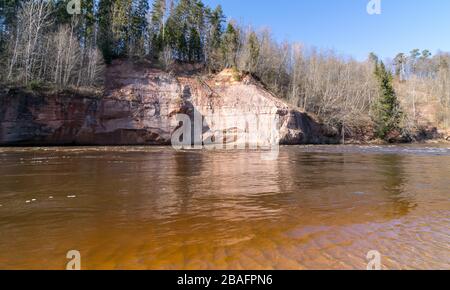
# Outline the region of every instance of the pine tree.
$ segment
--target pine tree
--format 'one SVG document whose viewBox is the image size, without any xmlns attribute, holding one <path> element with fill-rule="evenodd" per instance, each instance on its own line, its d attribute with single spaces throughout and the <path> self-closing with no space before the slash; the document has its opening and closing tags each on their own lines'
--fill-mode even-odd
<svg viewBox="0 0 450 290">
<path fill-rule="evenodd" d="M 211 71 L 216 71 L 222 69 L 223 62 L 222 57 L 221 48 L 222 42 L 222 38 L 224 31 L 223 25 L 225 18 L 222 8 L 219 4 L 213 11 L 208 10 L 206 14 L 207 14 L 209 29 L 208 37 L 206 41 L 207 46 L 205 50 L 206 51 L 205 60 L 208 67 Z"/>
<path fill-rule="evenodd" d="M 188 55 L 188 60 L 191 62 L 200 62 L 202 58 L 202 45 L 199 33 L 198 32 L 194 27 L 191 27 L 191 30 L 189 34 Z"/>
<path fill-rule="evenodd" d="M 417 64 L 418 58 L 420 55 L 420 50 L 418 49 L 413 49 L 410 53 L 409 62 L 410 60 L 411 71 L 414 75 L 417 71 Z"/>
<path fill-rule="evenodd" d="M 172 9 L 165 26 L 165 45 L 167 44 L 173 51 L 175 58 L 181 61 L 187 61 L 204 62 L 204 58 L 207 53 L 205 44 L 207 32 L 206 17 L 208 8 L 199 0 L 180 0 L 176 6 Z"/>
<path fill-rule="evenodd" d="M 395 74 L 397 78 L 401 81 L 402 79 L 402 73 L 404 72 L 404 68 L 406 63 L 406 58 L 404 53 L 398 53 L 394 60 L 395 70 Z"/>
<path fill-rule="evenodd" d="M 260 52 L 260 46 L 258 38 L 255 32 L 253 30 L 248 37 L 247 52 L 248 56 L 247 57 L 246 63 L 246 67 L 250 72 L 255 73 L 258 60 Z"/>
<path fill-rule="evenodd" d="M 113 43 L 112 26 L 111 28 L 112 22 L 112 13 L 111 8 L 113 0 L 100 0 L 99 4 L 98 13 L 98 24 L 99 28 L 98 43 L 99 47 L 102 52 L 105 62 L 105 63 L 110 64 L 113 58 Z"/>
<path fill-rule="evenodd" d="M 429 59 L 427 58 L 431 57 L 432 54 L 431 53 L 429 50 L 426 49 L 422 51 L 421 55 L 421 59 L 424 60 Z"/>
<path fill-rule="evenodd" d="M 224 57 L 225 63 L 225 67 L 236 67 L 237 63 L 236 62 L 237 53 L 239 44 L 239 36 L 238 32 L 232 23 L 229 23 L 227 27 L 226 31 L 223 37 L 222 45 L 222 49 Z"/>
<path fill-rule="evenodd" d="M 373 52 L 371 52 L 368 57 L 369 62 L 374 65 L 377 65 L 379 61 L 379 59 L 377 55 Z"/>
<path fill-rule="evenodd" d="M 185 23 L 183 23 L 182 28 L 178 28 L 178 32 L 176 34 L 176 50 L 178 57 L 178 59 L 182 61 L 186 61 L 187 60 L 188 50 L 188 42 L 186 38 L 188 34 L 188 25 Z"/>
<path fill-rule="evenodd" d="M 210 31 L 210 46 L 214 49 L 215 49 L 219 48 L 221 44 L 221 40 L 223 33 L 223 24 L 225 20 L 225 17 L 223 13 L 223 12 L 221 5 L 217 6 L 215 10 L 209 13 Z"/>
<path fill-rule="evenodd" d="M 142 56 L 145 55 L 146 51 L 145 47 L 146 43 L 146 37 L 148 33 L 148 23 L 146 17 L 149 9 L 149 5 L 147 0 L 135 0 L 133 4 L 132 23 L 132 51 L 134 55 Z"/>
<path fill-rule="evenodd" d="M 112 7 L 112 19 L 111 26 L 112 24 L 113 47 L 114 57 L 122 57 L 127 56 L 129 51 L 131 39 L 131 28 L 132 0 L 114 0 Z"/>
<path fill-rule="evenodd" d="M 380 95 L 378 100 L 375 104 L 374 111 L 375 112 L 374 119 L 377 127 L 376 132 L 379 138 L 384 139 L 388 138 L 390 133 L 400 130 L 400 124 L 402 116 L 398 99 L 392 84 L 393 76 L 386 68 L 383 62 L 376 65 L 375 73 L 379 86 L 379 91 Z"/>
<path fill-rule="evenodd" d="M 166 0 L 154 0 L 151 13 L 150 28 L 151 49 L 153 56 L 158 56 L 163 49 L 166 44 L 166 40 L 165 17 L 167 8 L 166 5 Z"/>
<path fill-rule="evenodd" d="M 21 1 L 19 0 L 3 0 L 1 1 L 0 2 L 0 34 L 5 34 L 9 32 L 12 28 L 13 24 L 14 24 L 18 8 Z"/>
<path fill-rule="evenodd" d="M 191 28 L 192 24 L 192 20 L 189 16 L 191 7 L 191 0 L 180 0 L 178 4 L 174 7 L 167 21 L 166 28 L 167 37 L 165 39 L 167 43 L 174 52 L 174 55 L 178 60 L 183 61 L 189 60 L 189 42 L 191 41 L 190 36 Z"/>
<path fill-rule="evenodd" d="M 68 14 L 67 11 L 67 5 L 69 0 L 54 0 L 52 4 L 54 7 L 55 22 L 56 26 L 58 26 L 62 24 L 66 24 L 70 23 L 71 20 L 73 15 Z"/>
<path fill-rule="evenodd" d="M 5 70 L 3 68 L 7 67 L 8 57 L 6 52 L 7 50 L 7 44 L 8 40 L 12 33 L 14 29 L 14 25 L 16 21 L 16 17 L 20 1 L 18 0 L 4 0 L 0 2 L 0 67 L 1 65 L 3 71 L 0 71 L 0 82 L 6 74 Z"/>
<path fill-rule="evenodd" d="M 83 0 L 81 3 L 83 21 L 82 28 L 82 37 L 85 44 L 94 44 L 95 42 L 95 26 L 96 22 L 95 11 L 95 1 L 93 0 Z"/>
</svg>

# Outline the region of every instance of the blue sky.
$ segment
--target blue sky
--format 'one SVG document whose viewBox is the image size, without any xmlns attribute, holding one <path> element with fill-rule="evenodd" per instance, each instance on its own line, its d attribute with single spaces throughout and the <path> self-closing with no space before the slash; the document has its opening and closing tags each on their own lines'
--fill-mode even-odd
<svg viewBox="0 0 450 290">
<path fill-rule="evenodd" d="M 280 41 L 284 40 L 297 41 L 320 48 L 333 49 L 340 53 L 362 60 L 366 58 L 369 52 L 373 51 L 383 58 L 393 57 L 399 52 L 408 52 L 414 48 L 428 49 L 434 53 L 438 50 L 450 51 L 450 0 L 381 0 L 382 8 L 382 15 L 368 15 L 366 7 L 370 0 L 203 0 L 210 6 L 221 4 L 227 17 L 235 19 L 244 24 L 256 27 L 270 27 L 275 37 Z"/>
</svg>

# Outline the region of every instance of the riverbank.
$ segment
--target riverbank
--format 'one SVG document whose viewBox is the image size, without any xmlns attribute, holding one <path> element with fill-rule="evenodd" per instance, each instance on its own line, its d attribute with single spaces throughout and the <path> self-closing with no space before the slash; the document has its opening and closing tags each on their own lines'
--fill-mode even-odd
<svg viewBox="0 0 450 290">
<path fill-rule="evenodd" d="M 244 134 L 252 135 L 252 139 L 244 142 L 256 144 L 267 142 L 274 130 L 274 124 L 278 124 L 279 144 L 320 144 L 337 143 L 336 131 L 330 130 L 308 114 L 290 106 L 272 94 L 250 75 L 238 74 L 232 70 L 225 70 L 218 74 L 209 76 L 182 74 L 174 75 L 155 68 L 142 66 L 126 61 L 117 61 L 107 69 L 105 91 L 103 97 L 74 94 L 66 94 L 39 92 L 31 92 L 23 90 L 8 90 L 0 95 L 0 145 L 7 145 L 156 145 L 170 145 L 173 133 L 180 128 L 180 117 L 186 116 L 188 121 L 202 134 L 209 132 L 219 132 L 224 135 L 224 143 L 245 141 L 235 139 L 235 135 Z M 200 124 L 194 124 L 199 120 Z"/>
<path fill-rule="evenodd" d="M 104 90 L 72 90 L 58 91 L 53 88 L 39 87 L 31 89 L 18 88 L 4 89 L 0 92 L 0 146 L 64 146 L 76 145 L 80 146 L 97 145 L 170 145 L 173 133 L 180 129 L 180 115 L 186 116 L 194 131 L 195 125 L 203 138 L 215 139 L 219 131 L 224 144 L 232 142 L 239 144 L 260 144 L 266 142 L 273 130 L 273 124 L 278 122 L 279 144 L 286 145 L 311 144 L 381 144 L 422 142 L 428 140 L 450 139 L 450 132 L 442 133 L 431 125 L 424 125 L 419 128 L 411 129 L 406 135 L 395 132 L 388 138 L 388 142 L 376 139 L 373 122 L 368 117 L 362 118 L 354 124 L 345 124 L 345 129 L 326 126 L 316 117 L 290 105 L 274 95 L 261 83 L 251 75 L 228 69 L 213 75 L 196 74 L 197 67 L 180 67 L 172 73 L 167 73 L 150 65 L 144 65 L 124 60 L 116 60 L 107 70 Z M 253 135 L 253 140 L 239 140 L 238 135 Z"/>
<path fill-rule="evenodd" d="M 126 93 L 122 95 L 104 95 L 73 91 L 33 91 L 21 89 L 10 89 L 0 95 L 0 146 L 67 146 L 76 145 L 80 146 L 109 145 L 170 145 L 171 135 L 178 128 L 174 116 L 178 113 L 186 113 L 193 121 L 195 112 L 206 111 L 206 116 L 202 114 L 202 119 L 211 118 L 218 110 L 222 116 L 229 116 L 231 111 L 233 120 L 244 121 L 259 119 L 269 112 L 271 118 L 280 116 L 282 124 L 281 130 L 282 136 L 280 143 L 284 145 L 313 144 L 356 144 L 379 145 L 397 143 L 425 143 L 448 142 L 450 138 L 450 132 L 442 132 L 433 127 L 427 127 L 406 138 L 398 136 L 390 142 L 376 139 L 370 122 L 353 129 L 343 139 L 338 129 L 332 128 L 322 125 L 311 116 L 292 108 L 271 96 L 258 96 L 262 99 L 259 107 L 252 102 L 237 100 L 230 101 L 219 97 L 215 99 L 216 104 L 206 97 L 207 101 L 180 98 L 178 92 L 192 88 L 188 85 L 182 86 L 173 89 L 173 95 L 166 97 L 160 95 L 155 98 L 147 99 L 135 91 L 136 96 L 127 95 L 133 88 L 119 89 L 119 93 Z M 237 132 L 233 126 L 220 128 L 231 136 Z M 163 90 L 160 94 L 167 94 L 168 90 Z M 195 102 L 200 103 L 200 107 L 196 107 Z M 229 107 L 227 103 L 232 103 L 234 107 Z M 266 104 L 273 106 L 268 108 Z"/>
</svg>

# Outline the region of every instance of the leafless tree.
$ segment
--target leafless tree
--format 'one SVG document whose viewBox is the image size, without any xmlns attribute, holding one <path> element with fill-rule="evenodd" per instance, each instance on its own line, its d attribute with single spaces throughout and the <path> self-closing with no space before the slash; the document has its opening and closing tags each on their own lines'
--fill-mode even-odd
<svg viewBox="0 0 450 290">
<path fill-rule="evenodd" d="M 12 38 L 14 43 L 10 48 L 10 57 L 8 73 L 8 80 L 10 81 L 16 78 L 26 84 L 31 80 L 35 79 L 39 80 L 41 76 L 39 74 L 41 71 L 39 66 L 42 62 L 42 58 L 45 57 L 43 49 L 43 45 L 45 42 L 45 31 L 51 24 L 51 1 L 37 0 L 23 2 L 20 8 L 17 17 L 18 18 L 16 30 Z"/>
<path fill-rule="evenodd" d="M 53 27 L 54 20 L 52 16 L 52 7 L 49 1 L 37 0 L 23 2 L 18 12 L 16 29 L 10 38 L 8 48 L 8 67 L 7 78 L 9 82 L 28 85 L 32 81 L 54 84 L 58 88 L 66 88 L 70 86 L 93 86 L 100 80 L 103 68 L 102 56 L 96 47 L 95 43 L 82 44 L 77 37 L 76 28 L 78 24 L 77 18 L 73 17 L 70 24 Z"/>
</svg>

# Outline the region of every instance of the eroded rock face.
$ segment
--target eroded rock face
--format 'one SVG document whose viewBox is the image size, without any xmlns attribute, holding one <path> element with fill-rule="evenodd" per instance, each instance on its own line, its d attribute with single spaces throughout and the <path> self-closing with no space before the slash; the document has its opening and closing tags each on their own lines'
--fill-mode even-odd
<svg viewBox="0 0 450 290">
<path fill-rule="evenodd" d="M 209 79 L 203 79 L 193 76 L 176 77 L 156 69 L 144 68 L 125 62 L 117 62 L 109 68 L 107 73 L 106 96 L 99 98 L 63 94 L 53 95 L 44 95 L 28 94 L 18 91 L 10 91 L 0 96 L 0 145 L 170 145 L 172 133 L 178 129 L 180 124 L 176 119 L 176 114 L 185 114 L 193 118 L 194 114 L 200 115 L 204 124 L 201 132 L 223 132 L 227 142 L 260 142 L 258 135 L 243 141 L 233 137 L 235 132 L 246 132 L 254 128 L 264 131 L 269 129 L 266 121 L 279 118 L 279 143 L 284 144 L 304 144 L 333 142 L 332 138 L 326 137 L 323 128 L 305 113 L 293 109 L 272 95 L 249 76 L 237 81 L 229 70 Z"/>
</svg>

